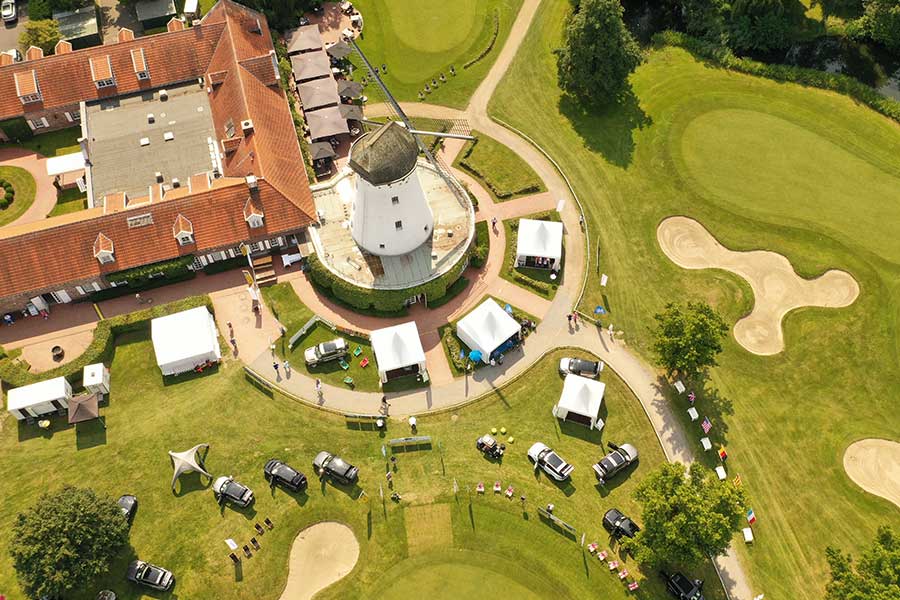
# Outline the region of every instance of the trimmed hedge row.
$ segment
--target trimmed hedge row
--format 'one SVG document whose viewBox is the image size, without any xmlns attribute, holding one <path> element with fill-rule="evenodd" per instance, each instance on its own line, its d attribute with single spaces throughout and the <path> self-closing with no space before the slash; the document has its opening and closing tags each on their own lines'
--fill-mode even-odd
<svg viewBox="0 0 900 600">
<path fill-rule="evenodd" d="M 421 285 L 401 290 L 375 290 L 354 285 L 336 276 L 322 264 L 317 255 L 313 254 L 309 258 L 309 275 L 313 282 L 350 308 L 363 313 L 378 312 L 394 312 L 405 309 L 407 299 L 424 293 L 427 298 L 437 299 L 443 297 L 449 288 L 461 275 L 467 264 L 467 260 L 461 260 L 459 264 L 440 277 Z"/>
<path fill-rule="evenodd" d="M 79 383 L 84 366 L 99 362 L 109 363 L 114 347 L 115 337 L 121 334 L 138 331 L 148 331 L 150 321 L 155 318 L 201 306 L 205 306 L 213 313 L 212 301 L 206 294 L 164 304 L 103 320 L 98 323 L 94 331 L 94 337 L 90 345 L 76 360 L 46 372 L 35 374 L 28 372 L 21 364 L 9 359 L 0 359 L 0 379 L 5 387 L 18 387 L 47 379 L 63 376 L 69 378 L 71 383 Z"/>
<path fill-rule="evenodd" d="M 466 69 L 472 66 L 481 60 L 490 53 L 494 46 L 498 37 L 500 24 L 499 21 L 499 10 L 495 9 L 493 17 L 493 23 L 494 27 L 491 39 L 486 48 L 478 55 L 464 64 L 462 69 Z"/>
<path fill-rule="evenodd" d="M 446 346 L 451 363 L 458 372 L 464 372 L 466 369 L 466 359 L 460 358 L 461 346 L 459 341 L 455 333 L 455 328 L 452 324 L 443 329 L 442 336 L 442 341 Z"/>
<path fill-rule="evenodd" d="M 490 235 L 487 221 L 481 221 L 476 223 L 475 228 L 475 243 L 470 260 L 471 266 L 475 268 L 482 268 L 485 264 L 489 255 L 490 245 Z"/>
<path fill-rule="evenodd" d="M 735 56 L 729 48 L 695 38 L 684 33 L 667 30 L 653 35 L 653 42 L 657 45 L 669 45 L 683 48 L 697 56 L 711 61 L 726 68 L 752 75 L 833 91 L 847 95 L 895 121 L 900 122 L 900 102 L 883 96 L 875 89 L 847 75 L 830 73 L 813 69 L 780 64 L 768 64 L 749 59 Z"/>
<path fill-rule="evenodd" d="M 161 276 L 168 277 L 176 277 L 191 271 L 187 268 L 194 262 L 194 257 L 192 254 L 183 256 L 173 259 L 111 273 L 106 276 L 107 281 L 114 282 L 119 282 L 128 281 L 129 285 L 136 286 L 146 281 Z"/>
</svg>

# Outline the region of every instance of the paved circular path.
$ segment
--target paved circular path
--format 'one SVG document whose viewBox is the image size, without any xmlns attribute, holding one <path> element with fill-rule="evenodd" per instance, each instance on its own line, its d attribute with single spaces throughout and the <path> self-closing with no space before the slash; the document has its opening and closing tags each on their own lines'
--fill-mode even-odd
<svg viewBox="0 0 900 600">
<path fill-rule="evenodd" d="M 291 548 L 288 580 L 279 600 L 309 600 L 318 592 L 341 579 L 351 572 L 356 564 L 359 556 L 359 545 L 352 530 L 344 524 L 329 521 L 315 524 L 301 531 L 297 536 Z"/>
<path fill-rule="evenodd" d="M 806 306 L 838 308 L 852 304 L 859 295 L 859 285 L 851 275 L 843 271 L 831 270 L 814 279 L 804 279 L 797 274 L 786 257 L 771 251 L 753 251 L 739 252 L 730 250 L 721 245 L 705 227 L 694 219 L 679 216 L 665 219 L 658 226 L 657 239 L 664 253 L 676 264 L 687 269 L 719 268 L 735 273 L 747 281 L 755 295 L 755 304 L 750 314 L 738 320 L 734 327 L 734 337 L 743 347 L 757 355 L 770 355 L 779 353 L 785 348 L 781 323 L 785 315 L 792 310 Z"/>
<path fill-rule="evenodd" d="M 863 439 L 852 444 L 846 449 L 843 459 L 844 468 L 848 475 L 855 483 L 868 492 L 889 500 L 900 508 L 900 443 L 882 439 Z"/>
</svg>

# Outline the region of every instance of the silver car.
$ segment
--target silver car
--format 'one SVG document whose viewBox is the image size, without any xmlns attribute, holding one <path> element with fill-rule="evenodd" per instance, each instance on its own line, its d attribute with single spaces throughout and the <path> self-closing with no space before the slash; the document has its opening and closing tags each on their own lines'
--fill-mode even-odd
<svg viewBox="0 0 900 600">
<path fill-rule="evenodd" d="M 554 451 L 543 443 L 538 442 L 532 445 L 528 452 L 528 457 L 534 464 L 534 468 L 542 468 L 547 475 L 560 482 L 565 481 L 570 478 L 571 474 L 574 470 L 574 466 L 571 465 L 564 460 Z"/>
<path fill-rule="evenodd" d="M 18 13 L 15 0 L 3 0 L 0 3 L 0 16 L 3 22 L 15 22 L 18 18 Z"/>
<path fill-rule="evenodd" d="M 305 363 L 309 366 L 315 366 L 325 362 L 341 359 L 347 356 L 349 349 L 347 341 L 342 338 L 336 338 L 331 340 L 306 349 L 304 352 L 304 357 Z"/>
</svg>

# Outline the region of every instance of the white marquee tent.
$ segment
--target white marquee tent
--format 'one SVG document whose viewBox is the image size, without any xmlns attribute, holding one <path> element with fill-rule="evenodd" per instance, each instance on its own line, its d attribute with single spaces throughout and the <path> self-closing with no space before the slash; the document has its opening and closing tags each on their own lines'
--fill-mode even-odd
<svg viewBox="0 0 900 600">
<path fill-rule="evenodd" d="M 379 374 L 382 382 L 387 382 L 390 378 L 415 373 L 424 373 L 426 368 L 426 359 L 415 321 L 371 331 L 371 345 L 377 362 Z"/>
<path fill-rule="evenodd" d="M 164 375 L 174 375 L 190 371 L 208 361 L 217 363 L 221 358 L 221 352 L 218 340 L 218 334 L 213 316 L 209 312 L 206 307 L 198 307 L 170 315 L 153 319 L 151 323 L 151 336 L 158 365 Z"/>
<path fill-rule="evenodd" d="M 605 383 L 572 374 L 567 374 L 559 402 L 554 406 L 552 411 L 553 415 L 560 419 L 581 424 L 599 430 L 603 428 L 604 422 L 599 418 L 599 414 L 605 390 Z"/>
<path fill-rule="evenodd" d="M 68 408 L 68 402 L 72 397 L 72 389 L 65 377 L 59 377 L 12 389 L 7 392 L 7 411 L 19 420 L 24 420 L 52 414 Z"/>
<path fill-rule="evenodd" d="M 180 475 L 192 472 L 198 472 L 212 479 L 212 476 L 204 468 L 204 460 L 198 453 L 201 448 L 205 450 L 204 455 L 209 451 L 209 444 L 203 443 L 195 446 L 187 451 L 179 452 L 168 451 L 173 468 L 172 490 L 175 490 L 175 483 Z"/>
<path fill-rule="evenodd" d="M 563 224 L 559 222 L 525 219 L 520 219 L 517 235 L 517 257 L 516 262 L 517 266 L 536 266 L 535 258 L 549 261 L 547 267 L 556 269 L 562 254 Z"/>
<path fill-rule="evenodd" d="M 508 314 L 492 299 L 488 298 L 471 312 L 457 322 L 457 336 L 472 350 L 477 350 L 481 352 L 483 362 L 489 363 L 492 353 L 511 338 L 519 336 L 521 331 L 521 326 L 513 317 Z"/>
</svg>

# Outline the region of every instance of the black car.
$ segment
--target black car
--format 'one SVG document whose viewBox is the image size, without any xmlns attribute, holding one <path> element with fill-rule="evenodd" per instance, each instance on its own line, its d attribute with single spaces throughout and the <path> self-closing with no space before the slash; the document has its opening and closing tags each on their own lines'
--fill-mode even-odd
<svg viewBox="0 0 900 600">
<path fill-rule="evenodd" d="M 129 564 L 126 577 L 131 582 L 158 590 L 165 591 L 170 590 L 174 583 L 174 577 L 170 571 L 140 560 L 136 560 Z"/>
<path fill-rule="evenodd" d="M 604 528 L 616 539 L 620 539 L 623 535 L 633 539 L 640 530 L 639 526 L 617 509 L 614 508 L 607 511 L 604 515 L 602 523 Z"/>
<path fill-rule="evenodd" d="M 680 572 L 669 574 L 662 572 L 660 573 L 666 584 L 666 588 L 671 596 L 679 600 L 704 600 L 702 593 L 703 581 L 699 580 L 691 580 Z"/>
<path fill-rule="evenodd" d="M 592 467 L 598 481 L 602 484 L 608 479 L 638 460 L 638 451 L 633 445 L 625 443 L 619 446 L 610 442 L 607 444 L 611 451 Z"/>
<path fill-rule="evenodd" d="M 291 467 L 282 461 L 277 459 L 271 459 L 265 464 L 264 471 L 264 476 L 273 486 L 277 484 L 295 492 L 301 492 L 306 490 L 308 484 L 306 476 Z"/>
<path fill-rule="evenodd" d="M 571 374 L 579 375 L 585 377 L 594 378 L 598 377 L 604 366 L 602 361 L 599 362 L 576 358 L 561 358 L 559 365 L 559 372 L 564 375 Z"/>
<path fill-rule="evenodd" d="M 488 457 L 496 459 L 501 459 L 506 449 L 504 444 L 499 444 L 490 434 L 485 434 L 476 440 L 476 448 Z"/>
<path fill-rule="evenodd" d="M 121 496 L 117 501 L 117 504 L 121 510 L 124 517 L 129 524 L 133 521 L 134 516 L 138 506 L 138 502 L 135 496 L 126 494 Z"/>
<path fill-rule="evenodd" d="M 227 501 L 239 507 L 244 508 L 250 505 L 254 500 L 253 492 L 246 486 L 236 481 L 230 476 L 223 476 L 216 479 L 213 484 L 213 490 L 217 500 L 220 502 Z"/>
<path fill-rule="evenodd" d="M 323 476 L 329 476 L 340 483 L 349 485 L 358 482 L 358 468 L 348 463 L 342 459 L 325 451 L 321 451 L 315 458 L 313 462 L 314 468 Z"/>
</svg>

